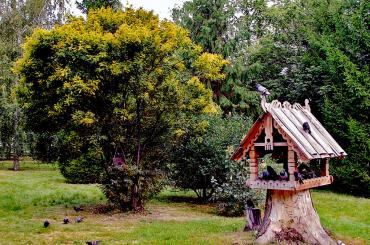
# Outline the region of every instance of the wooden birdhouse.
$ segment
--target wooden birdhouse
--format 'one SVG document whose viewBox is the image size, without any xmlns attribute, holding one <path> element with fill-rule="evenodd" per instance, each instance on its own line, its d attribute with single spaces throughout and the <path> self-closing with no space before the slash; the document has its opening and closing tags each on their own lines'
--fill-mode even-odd
<svg viewBox="0 0 370 245">
<path fill-rule="evenodd" d="M 311 112 L 307 99 L 304 106 L 287 102 L 282 103 L 275 100 L 268 104 L 263 96 L 262 107 L 265 111 L 254 124 L 234 153 L 232 159 L 238 161 L 244 158 L 249 158 L 250 168 L 250 178 L 246 184 L 251 188 L 268 189 L 265 211 L 265 216 L 259 230 L 257 242 L 264 243 L 275 241 L 276 236 L 281 233 L 294 231 L 299 233 L 302 237 L 302 241 L 314 244 L 334 244 L 333 240 L 329 237 L 321 226 L 319 218 L 312 205 L 311 196 L 308 189 L 333 183 L 333 177 L 329 175 L 329 158 L 342 158 L 347 155 L 344 151 Z M 259 159 L 266 154 L 270 154 L 284 165 L 282 172 L 277 173 L 271 168 L 259 175 L 260 164 Z M 303 162 L 309 166 L 312 161 L 319 164 L 321 170 L 311 175 L 299 171 L 298 165 Z"/>
</svg>

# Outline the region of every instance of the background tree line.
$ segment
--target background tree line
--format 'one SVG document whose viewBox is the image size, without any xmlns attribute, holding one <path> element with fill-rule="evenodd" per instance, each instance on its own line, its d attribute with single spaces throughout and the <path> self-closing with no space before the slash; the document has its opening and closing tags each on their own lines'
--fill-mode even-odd
<svg viewBox="0 0 370 245">
<path fill-rule="evenodd" d="M 126 52 L 113 51 L 112 56 L 117 59 L 106 60 L 104 53 L 114 50 L 105 38 L 106 46 L 99 46 L 96 42 L 110 33 L 116 33 L 124 22 L 131 28 L 156 28 L 156 24 L 170 28 L 152 15 L 139 11 L 139 16 L 123 12 L 125 17 L 111 12 L 93 12 L 101 7 L 111 7 L 115 12 L 122 8 L 119 1 L 82 0 L 79 4 L 81 10 L 88 14 L 87 21 L 71 18 L 64 27 L 51 28 L 56 24 L 65 24 L 65 1 L 28 0 L 24 1 L 6 1 L 1 5 L 2 15 L 0 21 L 2 46 L 0 53 L 3 57 L 1 67 L 1 152 L 16 152 L 27 147 L 35 159 L 58 162 L 62 173 L 70 182 L 88 183 L 95 182 L 102 183 L 103 190 L 112 203 L 123 209 L 129 208 L 140 209 L 140 202 L 167 184 L 194 190 L 203 201 L 212 197 L 221 204 L 220 212 L 227 214 L 242 212 L 246 198 L 259 198 L 259 193 L 252 193 L 244 189 L 246 174 L 245 166 L 229 162 L 229 154 L 249 128 L 252 121 L 261 113 L 260 100 L 254 88 L 256 83 L 262 83 L 273 93 L 269 98 L 302 103 L 305 98 L 310 98 L 313 112 L 350 156 L 343 161 L 332 161 L 331 166 L 336 181 L 331 187 L 344 192 L 369 196 L 370 171 L 369 158 L 369 47 L 368 14 L 369 4 L 365 1 L 324 1 L 202 0 L 188 1 L 172 10 L 173 21 L 187 30 L 192 41 L 199 45 L 190 50 L 178 43 L 165 53 L 150 45 L 144 34 L 135 38 L 142 39 L 142 47 L 131 38 L 122 47 Z M 49 81 L 48 85 L 21 86 L 22 110 L 13 90 L 19 80 L 17 73 L 12 72 L 13 63 L 23 54 L 19 43 L 37 27 L 52 30 L 53 38 L 46 38 L 48 34 L 39 31 L 34 34 L 26 46 L 27 58 L 45 63 L 37 69 L 24 63 L 17 68 L 24 80 L 21 84 L 36 84 L 41 80 Z M 123 148 L 129 168 L 122 170 L 111 168 L 111 160 L 118 148 Z M 189 79 L 195 76 L 190 90 L 183 86 L 166 83 L 167 89 L 151 80 Z M 102 27 L 102 32 L 90 40 L 86 38 L 79 28 L 87 24 L 90 29 L 92 22 Z M 78 42 L 85 48 L 73 52 L 69 49 L 53 54 L 53 45 L 58 42 L 73 45 Z M 155 93 L 163 105 L 172 104 L 168 110 L 145 111 Z M 184 40 L 188 38 L 182 29 L 172 28 L 156 37 L 167 41 L 172 30 L 180 32 Z M 59 60 L 60 70 L 45 70 L 50 58 Z M 168 99 L 171 86 L 178 87 L 176 102 Z M 210 109 L 208 89 L 212 91 L 212 99 L 218 106 Z M 83 91 L 87 97 L 70 97 L 77 91 Z M 69 33 L 80 37 L 74 40 L 62 39 Z M 91 99 L 91 91 L 106 99 Z M 43 97 L 47 91 L 58 92 L 51 97 Z M 131 69 L 140 71 L 141 76 L 132 76 Z M 110 83 L 109 87 L 100 87 L 101 80 Z M 16 30 L 28 30 L 21 33 L 8 29 L 13 25 Z M 140 53 L 153 63 L 139 59 Z M 111 86 L 119 81 L 126 81 L 124 85 Z M 32 69 L 46 77 L 32 75 Z M 138 149 L 143 160 L 138 165 Z M 46 115 L 44 109 L 54 105 Z M 81 70 L 67 70 L 76 66 Z M 135 192 L 138 188 L 149 192 Z M 141 144 L 145 144 L 145 151 L 141 150 Z M 219 55 L 203 54 L 202 51 Z M 33 90 L 38 96 L 30 95 Z M 15 142 L 23 142 L 19 147 Z M 169 73 L 163 73 L 165 67 Z"/>
<path fill-rule="evenodd" d="M 18 75 L 13 72 L 14 62 L 21 56 L 22 52 L 21 46 L 28 35 L 30 35 L 35 28 L 43 28 L 50 29 L 56 24 L 61 24 L 65 19 L 67 1 L 63 0 L 5 0 L 0 2 L 0 84 L 0 146 L 0 157 L 8 159 L 12 158 L 14 161 L 14 170 L 19 170 L 19 163 L 18 159 L 25 151 L 30 153 L 34 135 L 24 130 L 24 117 L 17 101 L 14 90 L 19 81 Z"/>
<path fill-rule="evenodd" d="M 272 93 L 271 99 L 287 100 L 291 102 L 303 102 L 305 98 L 309 98 L 315 114 L 350 156 L 343 161 L 332 161 L 331 172 L 336 180 L 331 187 L 344 192 L 369 196 L 370 154 L 370 140 L 369 107 L 370 103 L 369 60 L 369 3 L 365 1 L 321 1 L 315 0 L 287 1 L 239 0 L 234 1 L 222 0 L 211 1 L 203 0 L 186 1 L 184 5 L 173 10 L 173 18 L 176 23 L 189 29 L 191 37 L 208 51 L 221 54 L 232 63 L 225 71 L 227 75 L 226 82 L 217 87 L 213 87 L 214 96 L 225 112 L 232 110 L 239 111 L 255 119 L 259 112 L 256 98 L 250 95 L 256 83 L 263 83 Z"/>
</svg>

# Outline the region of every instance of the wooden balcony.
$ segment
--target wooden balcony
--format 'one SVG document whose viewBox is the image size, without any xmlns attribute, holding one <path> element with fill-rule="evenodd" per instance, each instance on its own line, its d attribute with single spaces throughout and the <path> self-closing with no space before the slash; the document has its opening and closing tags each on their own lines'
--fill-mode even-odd
<svg viewBox="0 0 370 245">
<path fill-rule="evenodd" d="M 292 191 L 308 189 L 320 186 L 328 185 L 332 183 L 333 181 L 333 177 L 329 175 L 330 176 L 326 176 L 304 180 L 303 179 L 303 183 L 299 183 L 299 181 L 284 181 L 278 180 L 274 181 L 272 180 L 264 180 L 260 179 L 256 180 L 248 180 L 246 183 L 247 186 L 254 189 L 265 189 L 286 190 L 292 190 Z"/>
</svg>

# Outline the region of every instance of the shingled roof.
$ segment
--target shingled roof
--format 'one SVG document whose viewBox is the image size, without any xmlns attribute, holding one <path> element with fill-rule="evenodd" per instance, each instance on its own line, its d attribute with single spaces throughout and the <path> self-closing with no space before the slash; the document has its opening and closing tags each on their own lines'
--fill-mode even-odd
<svg viewBox="0 0 370 245">
<path fill-rule="evenodd" d="M 262 131 L 265 118 L 269 115 L 271 115 L 273 119 L 275 128 L 277 128 L 279 132 L 301 159 L 306 160 L 325 158 L 343 157 L 347 155 L 346 153 L 333 138 L 311 112 L 307 99 L 305 107 L 297 103 L 292 105 L 288 102 L 282 103 L 276 100 L 275 100 L 270 103 L 263 103 L 263 107 L 265 112 L 255 123 L 250 130 L 241 143 L 239 147 L 235 152 L 232 157 L 233 160 L 240 160 L 246 153 Z M 302 126 L 306 121 L 310 126 L 310 133 L 305 131 Z"/>
</svg>

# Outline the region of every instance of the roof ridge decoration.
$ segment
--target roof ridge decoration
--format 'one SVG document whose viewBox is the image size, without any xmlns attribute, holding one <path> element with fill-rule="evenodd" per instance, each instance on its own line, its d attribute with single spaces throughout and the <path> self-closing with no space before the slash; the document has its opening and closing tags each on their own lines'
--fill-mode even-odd
<svg viewBox="0 0 370 245">
<path fill-rule="evenodd" d="M 304 103 L 305 101 L 305 104 L 304 108 L 310 112 L 311 111 L 309 103 L 311 101 L 309 99 L 305 99 Z"/>
<path fill-rule="evenodd" d="M 271 107 L 276 108 L 281 108 L 281 102 L 277 100 L 273 100 L 270 104 L 270 109 Z"/>
<path fill-rule="evenodd" d="M 288 109 L 292 109 L 292 106 L 288 101 L 284 101 L 283 104 L 283 108 Z"/>
</svg>

